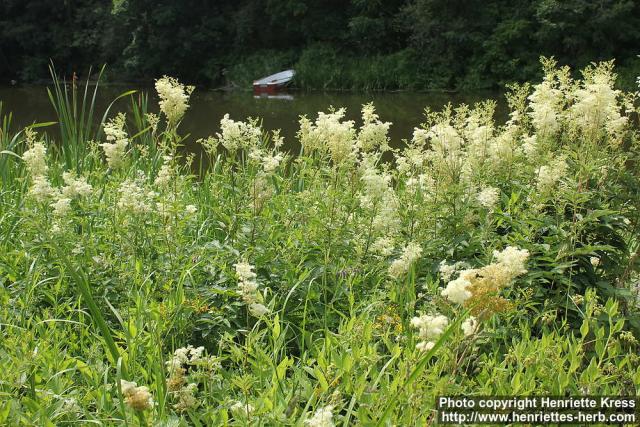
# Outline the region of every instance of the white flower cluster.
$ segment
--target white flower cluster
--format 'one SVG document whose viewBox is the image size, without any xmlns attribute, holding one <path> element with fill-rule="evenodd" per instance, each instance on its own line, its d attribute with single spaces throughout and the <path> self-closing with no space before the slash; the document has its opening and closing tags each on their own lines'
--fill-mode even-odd
<svg viewBox="0 0 640 427">
<path fill-rule="evenodd" d="M 283 156 L 280 152 L 275 154 L 267 154 L 262 157 L 261 162 L 262 160 L 263 171 L 268 174 L 273 173 L 280 164 L 283 159 Z"/>
<path fill-rule="evenodd" d="M 241 296 L 243 300 L 247 305 L 250 313 L 256 317 L 260 317 L 269 313 L 269 309 L 261 303 L 262 296 L 258 291 L 258 285 L 256 280 L 257 276 L 253 270 L 254 267 L 249 263 L 242 261 L 234 265 L 238 279 L 238 292 Z"/>
<path fill-rule="evenodd" d="M 478 320 L 473 316 L 471 316 L 468 318 L 462 323 L 461 328 L 463 332 L 466 337 L 472 336 L 477 331 L 478 327 Z"/>
<path fill-rule="evenodd" d="M 124 128 L 125 128 L 126 117 L 124 113 L 120 113 L 115 117 L 104 124 L 103 128 L 107 142 L 100 144 L 104 151 L 108 166 L 112 169 L 116 169 L 122 166 L 127 146 L 129 142 L 128 135 Z"/>
<path fill-rule="evenodd" d="M 384 257 L 390 256 L 395 248 L 394 240 L 388 236 L 382 236 L 373 241 L 370 246 L 370 251 L 374 254 Z"/>
<path fill-rule="evenodd" d="M 398 211 L 399 202 L 392 185 L 392 178 L 390 174 L 384 171 L 379 171 L 375 165 L 375 158 L 365 155 L 360 164 L 362 188 L 359 193 L 360 205 L 364 209 L 369 210 L 373 216 L 371 226 L 373 230 L 378 233 L 382 233 L 384 238 L 392 238 L 400 226 L 400 217 Z"/>
<path fill-rule="evenodd" d="M 511 246 L 507 246 L 504 250 L 500 251 L 494 250 L 493 255 L 496 260 L 500 265 L 501 268 L 506 271 L 507 275 L 514 278 L 527 272 L 526 263 L 530 255 L 528 250 Z"/>
<path fill-rule="evenodd" d="M 312 417 L 305 420 L 304 424 L 310 427 L 334 427 L 335 425 L 333 421 L 333 405 L 329 405 L 317 409 Z"/>
<path fill-rule="evenodd" d="M 399 201 L 394 191 L 390 189 L 377 206 L 376 210 L 376 214 L 372 222 L 372 228 L 377 232 L 383 232 L 385 235 L 390 236 L 394 235 L 397 231 L 401 224 L 401 219 L 399 213 Z"/>
<path fill-rule="evenodd" d="M 53 209 L 53 214 L 57 217 L 65 217 L 71 210 L 71 199 L 62 197 L 64 198 L 60 198 L 50 205 Z"/>
<path fill-rule="evenodd" d="M 462 130 L 463 136 L 468 140 L 468 150 L 475 156 L 482 156 L 488 141 L 493 137 L 495 129 L 494 128 L 492 118 L 495 107 L 495 103 L 487 102 L 482 104 L 480 108 L 473 109 L 469 114 L 465 121 L 465 125 Z"/>
<path fill-rule="evenodd" d="M 123 211 L 128 213 L 139 214 L 151 213 L 153 204 L 152 199 L 157 195 L 152 191 L 147 191 L 139 180 L 125 180 L 119 185 L 118 192 L 120 196 L 116 206 Z"/>
<path fill-rule="evenodd" d="M 427 136 L 431 144 L 433 151 L 444 157 L 456 155 L 462 147 L 465 142 L 457 130 L 450 124 L 444 121 L 433 125 L 427 133 Z"/>
<path fill-rule="evenodd" d="M 29 190 L 29 196 L 39 202 L 44 203 L 51 199 L 55 199 L 50 205 L 53 210 L 53 214 L 56 219 L 54 225 L 54 231 L 60 230 L 61 225 L 59 221 L 71 212 L 71 202 L 73 198 L 88 196 L 92 190 L 92 186 L 87 182 L 85 178 L 77 178 L 73 172 L 63 172 L 63 180 L 65 184 L 61 189 L 53 187 L 50 183 L 46 175 L 48 170 L 46 159 L 46 146 L 40 141 L 35 142 L 35 133 L 28 129 L 27 134 L 27 139 L 31 146 L 29 149 L 24 152 L 22 157 L 32 178 L 32 184 Z"/>
<path fill-rule="evenodd" d="M 363 124 L 358 133 L 356 140 L 357 147 L 363 152 L 368 152 L 373 150 L 388 151 L 388 144 L 389 140 L 388 135 L 388 131 L 391 124 L 390 122 L 381 122 L 378 115 L 375 111 L 373 103 L 363 105 L 362 110 L 362 114 Z"/>
<path fill-rule="evenodd" d="M 244 298 L 252 298 L 254 293 L 257 291 L 258 287 L 256 280 L 257 274 L 253 271 L 254 267 L 250 264 L 245 261 L 234 264 L 234 265 L 239 282 L 238 281 L 238 286 L 240 295 Z"/>
<path fill-rule="evenodd" d="M 346 109 L 342 108 L 330 113 L 319 112 L 317 118 L 314 123 L 305 117 L 301 117 L 300 122 L 300 129 L 297 135 L 304 149 L 309 152 L 319 150 L 323 152 L 328 151 L 334 163 L 339 164 L 347 160 L 352 159 L 356 149 L 355 142 L 356 132 L 354 128 L 354 121 L 342 121 L 346 113 Z"/>
<path fill-rule="evenodd" d="M 528 158 L 534 157 L 537 152 L 539 147 L 537 135 L 523 136 L 523 141 L 520 147 L 520 149 L 523 155 Z"/>
<path fill-rule="evenodd" d="M 168 366 L 173 367 L 179 365 L 192 365 L 202 361 L 203 359 L 204 347 L 202 346 L 196 348 L 191 345 L 187 345 L 189 346 L 176 349 L 172 358 L 167 362 Z"/>
<path fill-rule="evenodd" d="M 363 184 L 363 188 L 360 195 L 360 200 L 362 208 L 372 208 L 379 202 L 385 198 L 389 193 L 393 191 L 390 187 L 392 179 L 391 175 L 383 172 L 381 173 L 373 166 L 368 166 L 363 169 L 362 175 L 360 179 Z"/>
<path fill-rule="evenodd" d="M 463 270 L 460 274 L 458 278 L 449 282 L 444 290 L 442 290 L 441 295 L 446 297 L 453 302 L 460 304 L 462 304 L 472 296 L 472 293 L 467 288 L 471 286 L 471 279 L 476 272 L 473 270 Z"/>
<path fill-rule="evenodd" d="M 443 113 L 431 119 L 430 126 L 426 133 L 414 131 L 415 142 L 403 154 L 399 167 L 399 171 L 403 172 L 413 169 L 415 174 L 419 177 L 422 190 L 427 193 L 432 190 L 432 179 L 436 180 L 438 185 L 458 182 L 462 179 L 468 181 L 472 172 L 487 168 L 485 159 L 492 151 L 499 138 L 492 138 L 489 142 L 481 141 L 480 137 L 473 132 L 467 130 L 462 124 L 467 120 L 463 117 L 453 120 L 448 109 Z M 468 133 L 482 146 L 477 148 L 464 138 Z M 425 147 L 418 146 L 424 137 L 426 137 Z M 425 175 L 425 165 L 428 171 L 428 175 Z M 490 133 L 487 128 L 483 132 Z"/>
<path fill-rule="evenodd" d="M 439 270 L 441 277 L 445 282 L 449 281 L 452 276 L 458 271 L 462 269 L 468 265 L 464 261 L 459 261 L 453 264 L 447 264 L 446 260 L 442 260 L 439 265 Z"/>
<path fill-rule="evenodd" d="M 571 107 L 569 113 L 585 134 L 592 136 L 604 127 L 614 142 L 619 142 L 629 119 L 621 115 L 618 100 L 622 91 L 614 89 L 615 77 L 610 66 L 606 63 L 587 71 L 582 86 L 573 92 L 574 103 Z"/>
<path fill-rule="evenodd" d="M 528 98 L 530 102 L 529 105 L 532 110 L 529 115 L 536 130 L 540 135 L 551 136 L 557 132 L 560 126 L 560 118 L 564 96 L 562 92 L 557 86 L 557 82 L 555 77 L 555 73 L 548 73 L 541 83 L 534 86 L 534 91 Z"/>
<path fill-rule="evenodd" d="M 39 202 L 45 202 L 49 199 L 57 196 L 57 189 L 53 188 L 49 182 L 46 176 L 42 175 L 33 177 L 32 184 L 29 190 L 29 195 L 35 200 Z"/>
<path fill-rule="evenodd" d="M 159 103 L 160 109 L 167 119 L 168 125 L 173 126 L 177 125 L 184 115 L 189 106 L 188 102 L 195 86 L 186 86 L 180 83 L 177 79 L 168 76 L 164 76 L 155 82 L 155 88 L 160 99 Z"/>
<path fill-rule="evenodd" d="M 404 249 L 402 255 L 397 259 L 392 262 L 388 270 L 389 275 L 394 278 L 400 278 L 404 274 L 408 272 L 412 264 L 419 259 L 422 253 L 422 249 L 419 244 L 413 242 L 409 242 Z"/>
<path fill-rule="evenodd" d="M 422 189 L 422 200 L 427 201 L 453 184 L 462 184 L 468 188 L 480 188 L 476 198 L 479 204 L 491 211 L 499 200 L 499 191 L 486 187 L 488 180 L 505 179 L 505 171 L 513 170 L 523 164 L 535 165 L 536 174 L 531 180 L 534 190 L 546 196 L 568 172 L 567 162 L 562 158 L 540 163 L 555 145 L 553 136 L 564 128 L 571 137 L 578 137 L 585 142 L 598 142 L 605 138 L 612 144 L 619 144 L 627 134 L 629 127 L 629 114 L 635 110 L 633 101 L 637 95 L 624 95 L 614 88 L 615 77 L 611 63 L 603 63 L 587 69 L 582 80 L 572 80 L 568 67 L 557 69 L 554 60 L 544 60 L 545 77 L 542 83 L 535 86 L 531 95 L 525 87 L 517 88 L 507 97 L 512 110 L 505 126 L 496 128 L 494 123 L 495 103 L 488 102 L 478 104 L 473 107 L 462 106 L 454 109 L 448 105 L 439 113 L 427 112 L 427 122 L 420 128 L 416 128 L 406 148 L 394 153 L 400 186 L 405 177 L 407 190 Z M 430 187 L 430 178 L 436 185 Z"/>
<path fill-rule="evenodd" d="M 588 68 L 583 72 L 584 78 L 580 81 L 574 81 L 570 77 L 568 68 L 555 69 L 556 63 L 552 60 L 542 61 L 545 66 L 546 76 L 541 84 L 534 86 L 534 92 L 528 97 L 531 110 L 529 114 L 536 131 L 541 136 L 549 136 L 556 132 L 564 122 L 572 130 L 592 140 L 599 138 L 603 133 L 609 136 L 611 142 L 615 144 L 620 142 L 627 128 L 628 118 L 622 114 L 623 110 L 630 110 L 625 105 L 626 100 L 621 100 L 622 91 L 615 89 L 615 76 L 612 62 L 604 62 Z"/>
<path fill-rule="evenodd" d="M 486 187 L 480 191 L 477 195 L 477 200 L 480 205 L 490 211 L 494 209 L 499 199 L 500 190 L 494 187 Z"/>
<path fill-rule="evenodd" d="M 275 149 L 279 149 L 283 146 L 284 142 L 284 137 L 280 135 L 281 129 L 277 129 L 272 131 L 272 135 L 271 139 L 273 146 Z"/>
<path fill-rule="evenodd" d="M 125 403 L 134 410 L 143 411 L 152 408 L 154 404 L 153 398 L 147 386 L 139 386 L 134 382 L 124 380 L 120 380 L 120 385 L 122 393 L 125 399 Z"/>
<path fill-rule="evenodd" d="M 280 164 L 284 158 L 283 154 L 275 151 L 271 152 L 255 147 L 249 152 L 249 158 L 262 166 L 262 172 L 268 175 L 273 173 L 277 168 Z"/>
<path fill-rule="evenodd" d="M 509 246 L 502 251 L 494 251 L 493 255 L 497 262 L 493 263 L 478 269 L 467 269 L 461 271 L 458 278 L 449 282 L 444 290 L 442 290 L 441 295 L 458 304 L 463 304 L 473 295 L 469 288 L 475 284 L 497 290 L 507 286 L 514 278 L 527 272 L 525 265 L 530 253 L 525 249 L 519 249 L 515 247 Z"/>
<path fill-rule="evenodd" d="M 163 158 L 163 163 L 154 182 L 154 184 L 161 188 L 167 188 L 173 180 L 174 174 L 174 168 L 172 164 L 173 157 L 169 155 L 165 155 Z"/>
<path fill-rule="evenodd" d="M 429 136 L 429 131 L 425 129 L 419 128 L 414 128 L 411 141 L 412 145 L 420 147 L 425 147 L 427 143 Z"/>
<path fill-rule="evenodd" d="M 429 192 L 432 190 L 434 182 L 432 177 L 425 173 L 421 173 L 416 176 L 409 176 L 405 182 L 405 187 L 409 192 L 414 193 L 420 190 L 425 193 L 423 197 L 430 198 Z"/>
<path fill-rule="evenodd" d="M 256 212 L 260 210 L 265 202 L 273 193 L 273 185 L 272 185 L 268 175 L 264 173 L 258 173 L 255 177 L 253 184 L 250 188 L 250 195 L 253 201 L 254 207 Z"/>
<path fill-rule="evenodd" d="M 420 188 L 426 196 L 431 192 L 433 182 L 432 177 L 427 174 L 424 167 L 427 162 L 428 155 L 423 146 L 424 142 L 415 140 L 418 133 L 426 138 L 427 131 L 420 129 L 415 129 L 414 137 L 402 151 L 401 153 L 397 153 L 395 158 L 396 168 L 400 178 L 406 178 L 405 185 L 408 191 L 415 192 Z"/>
<path fill-rule="evenodd" d="M 462 169 L 464 140 L 458 130 L 450 124 L 448 119 L 443 119 L 430 128 L 427 135 L 430 146 L 426 153 L 426 157 L 431 161 L 435 169 L 441 173 L 451 174 L 451 171 Z"/>
<path fill-rule="evenodd" d="M 57 197 L 58 193 L 57 189 L 53 188 L 47 178 L 48 167 L 46 157 L 47 150 L 45 145 L 40 141 L 35 141 L 36 134 L 30 129 L 26 131 L 27 140 L 31 147 L 23 153 L 22 158 L 25 163 L 26 167 L 32 178 L 32 184 L 29 190 L 29 196 L 38 202 L 44 203 L 49 199 L 53 197 Z"/>
<path fill-rule="evenodd" d="M 177 412 L 183 412 L 197 407 L 199 403 L 196 397 L 198 389 L 198 385 L 195 383 L 189 383 L 175 392 L 178 400 L 174 407 Z"/>
<path fill-rule="evenodd" d="M 31 147 L 23 153 L 22 158 L 25 163 L 28 170 L 32 177 L 43 176 L 47 175 L 48 167 L 46 161 L 46 154 L 47 150 L 43 142 L 38 141 L 33 143 Z"/>
<path fill-rule="evenodd" d="M 247 418 L 251 416 L 255 409 L 252 404 L 237 401 L 229 407 L 233 415 L 238 418 Z"/>
<path fill-rule="evenodd" d="M 372 215 L 370 226 L 376 240 L 371 248 L 374 254 L 389 256 L 393 250 L 393 241 L 396 233 L 401 224 L 400 216 L 398 211 L 399 203 L 398 198 L 392 186 L 392 177 L 388 172 L 378 170 L 375 165 L 375 159 L 365 154 L 360 164 L 361 175 L 360 179 L 362 186 L 358 196 L 361 207 Z"/>
<path fill-rule="evenodd" d="M 93 191 L 93 187 L 87 182 L 86 178 L 82 177 L 78 177 L 72 172 L 63 172 L 63 180 L 65 184 L 62 188 L 61 192 L 63 196 L 72 199 L 78 197 L 86 197 L 90 195 Z"/>
<path fill-rule="evenodd" d="M 56 189 L 52 189 L 52 195 L 58 199 L 50 205 L 53 209 L 53 213 L 56 218 L 56 221 L 54 225 L 54 230 L 60 230 L 62 225 L 61 220 L 71 212 L 71 201 L 76 198 L 85 197 L 91 194 L 93 187 L 82 177 L 77 178 L 74 172 L 63 172 L 63 180 L 66 185 L 60 190 Z"/>
<path fill-rule="evenodd" d="M 511 162 L 514 160 L 514 156 L 518 153 L 517 138 L 519 127 L 517 120 L 519 120 L 519 114 L 513 111 L 512 116 L 513 121 L 508 121 L 502 133 L 497 134 L 494 138 L 490 139 L 487 149 L 487 159 L 494 168 L 500 168 L 503 164 Z M 464 168 L 468 170 L 469 166 L 478 159 L 466 159 Z"/>
<path fill-rule="evenodd" d="M 194 347 L 188 344 L 188 346 L 176 349 L 173 355 L 166 363 L 169 376 L 166 381 L 168 390 L 177 402 L 173 406 L 179 413 L 196 407 L 199 403 L 196 397 L 198 386 L 196 382 L 188 382 L 187 369 L 197 366 L 212 369 L 221 367 L 214 357 L 203 357 L 204 347 Z M 200 370 L 193 377 L 200 375 Z"/>
<path fill-rule="evenodd" d="M 228 151 L 233 152 L 239 149 L 245 149 L 259 145 L 262 135 L 262 130 L 253 119 L 247 122 L 235 121 L 229 118 L 229 114 L 225 114 L 220 123 L 221 132 L 216 134 L 218 140 Z"/>
<path fill-rule="evenodd" d="M 147 124 L 151 127 L 152 133 L 156 133 L 157 129 L 160 119 L 158 115 L 154 113 L 146 113 L 144 117 L 146 118 Z"/>
<path fill-rule="evenodd" d="M 410 322 L 411 326 L 418 329 L 418 335 L 420 340 L 416 346 L 417 349 L 421 351 L 427 351 L 433 348 L 436 339 L 443 333 L 449 322 L 449 319 L 443 315 L 422 315 L 417 317 L 413 317 Z"/>
<path fill-rule="evenodd" d="M 563 157 L 558 157 L 552 161 L 549 165 L 540 166 L 537 171 L 536 189 L 542 193 L 547 193 L 554 188 L 554 187 L 560 180 L 566 176 L 568 169 L 568 165 Z"/>
</svg>

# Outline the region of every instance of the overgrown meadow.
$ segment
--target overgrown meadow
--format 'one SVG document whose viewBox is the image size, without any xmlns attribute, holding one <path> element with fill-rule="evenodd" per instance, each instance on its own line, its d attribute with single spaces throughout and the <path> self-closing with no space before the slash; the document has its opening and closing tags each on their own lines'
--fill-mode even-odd
<svg viewBox="0 0 640 427">
<path fill-rule="evenodd" d="M 639 258 L 640 182 L 637 94 L 617 91 L 612 63 L 594 64 L 575 80 L 569 70 L 545 58 L 542 83 L 509 87 L 507 98 L 511 113 L 506 124 L 494 122 L 495 101 L 426 112 L 423 127 L 407 131 L 407 141 L 388 141 L 389 126 L 371 104 L 362 106 L 362 121 L 345 121 L 343 109 L 333 109 L 300 119 L 299 152 L 285 152 L 279 133 L 262 131 L 259 120 L 222 117 L 220 133 L 200 141 L 203 157 L 185 154 L 179 126 L 193 89 L 167 77 L 156 80 L 161 115 L 147 112 L 147 96 L 125 92 L 132 105 L 128 113 L 93 111 L 93 87 L 74 87 L 55 79 L 49 92 L 59 120 L 15 130 L 5 114 L 0 135 L 0 419 L 1 425 L 318 426 L 350 425 L 409 426 L 434 424 L 436 395 L 638 395 L 640 380 Z"/>
</svg>

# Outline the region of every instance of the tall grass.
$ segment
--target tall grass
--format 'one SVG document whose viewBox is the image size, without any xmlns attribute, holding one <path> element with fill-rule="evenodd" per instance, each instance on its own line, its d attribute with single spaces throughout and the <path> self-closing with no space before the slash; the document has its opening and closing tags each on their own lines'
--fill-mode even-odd
<svg viewBox="0 0 640 427">
<path fill-rule="evenodd" d="M 135 90 L 126 91 L 118 96 L 110 103 L 101 116 L 96 117 L 96 102 L 98 90 L 105 70 L 105 66 L 101 67 L 94 82 L 91 82 L 91 68 L 83 87 L 76 81 L 75 74 L 69 83 L 56 74 L 54 65 L 50 64 L 49 68 L 54 88 L 47 88 L 48 96 L 58 119 L 60 134 L 60 148 L 67 166 L 74 166 L 80 174 L 84 165 L 83 160 L 86 156 L 88 151 L 87 147 L 88 141 L 98 141 L 102 134 L 102 128 L 112 107 L 117 100 L 135 93 Z"/>
</svg>

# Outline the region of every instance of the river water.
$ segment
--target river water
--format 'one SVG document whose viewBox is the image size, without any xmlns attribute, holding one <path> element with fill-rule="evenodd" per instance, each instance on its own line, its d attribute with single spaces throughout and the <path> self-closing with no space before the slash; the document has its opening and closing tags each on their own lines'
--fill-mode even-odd
<svg viewBox="0 0 640 427">
<path fill-rule="evenodd" d="M 180 134 L 190 134 L 185 142 L 187 149 L 197 150 L 193 141 L 219 132 L 219 121 L 227 112 L 233 120 L 243 120 L 248 117 L 257 117 L 262 119 L 265 130 L 281 129 L 281 133 L 285 138 L 285 148 L 297 151 L 295 135 L 298 130 L 299 116 L 304 114 L 313 119 L 319 111 L 326 111 L 332 106 L 336 108 L 347 107 L 347 119 L 354 119 L 357 125 L 361 124 L 360 111 L 362 104 L 373 101 L 381 120 L 392 122 L 390 132 L 391 144 L 397 146 L 404 139 L 410 138 L 414 128 L 423 123 L 425 106 L 438 110 L 450 102 L 455 105 L 462 103 L 471 104 L 489 98 L 498 99 L 498 120 L 503 116 L 504 97 L 496 93 L 467 93 L 463 94 L 439 93 L 383 92 L 363 93 L 339 92 L 289 92 L 274 96 L 255 96 L 250 92 L 222 92 L 196 89 L 191 98 L 190 106 L 180 127 Z M 36 122 L 55 121 L 56 117 L 48 97 L 45 86 L 22 86 L 18 87 L 0 87 L 0 100 L 3 104 L 3 113 L 13 112 L 15 128 Z M 150 93 L 150 110 L 158 112 L 157 101 L 151 87 L 119 86 L 100 87 L 96 103 L 97 116 L 101 118 L 107 105 L 118 95 L 131 88 Z M 130 99 L 122 98 L 116 102 L 111 112 L 130 110 Z"/>
</svg>

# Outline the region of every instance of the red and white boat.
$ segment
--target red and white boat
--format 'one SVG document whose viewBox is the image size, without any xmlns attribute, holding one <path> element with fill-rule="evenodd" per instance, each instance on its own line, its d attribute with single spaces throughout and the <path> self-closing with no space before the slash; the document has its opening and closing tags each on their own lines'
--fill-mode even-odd
<svg viewBox="0 0 640 427">
<path fill-rule="evenodd" d="M 294 76 L 296 72 L 292 69 L 286 70 L 254 81 L 253 84 L 254 93 L 274 93 L 285 86 L 290 83 Z"/>
</svg>

